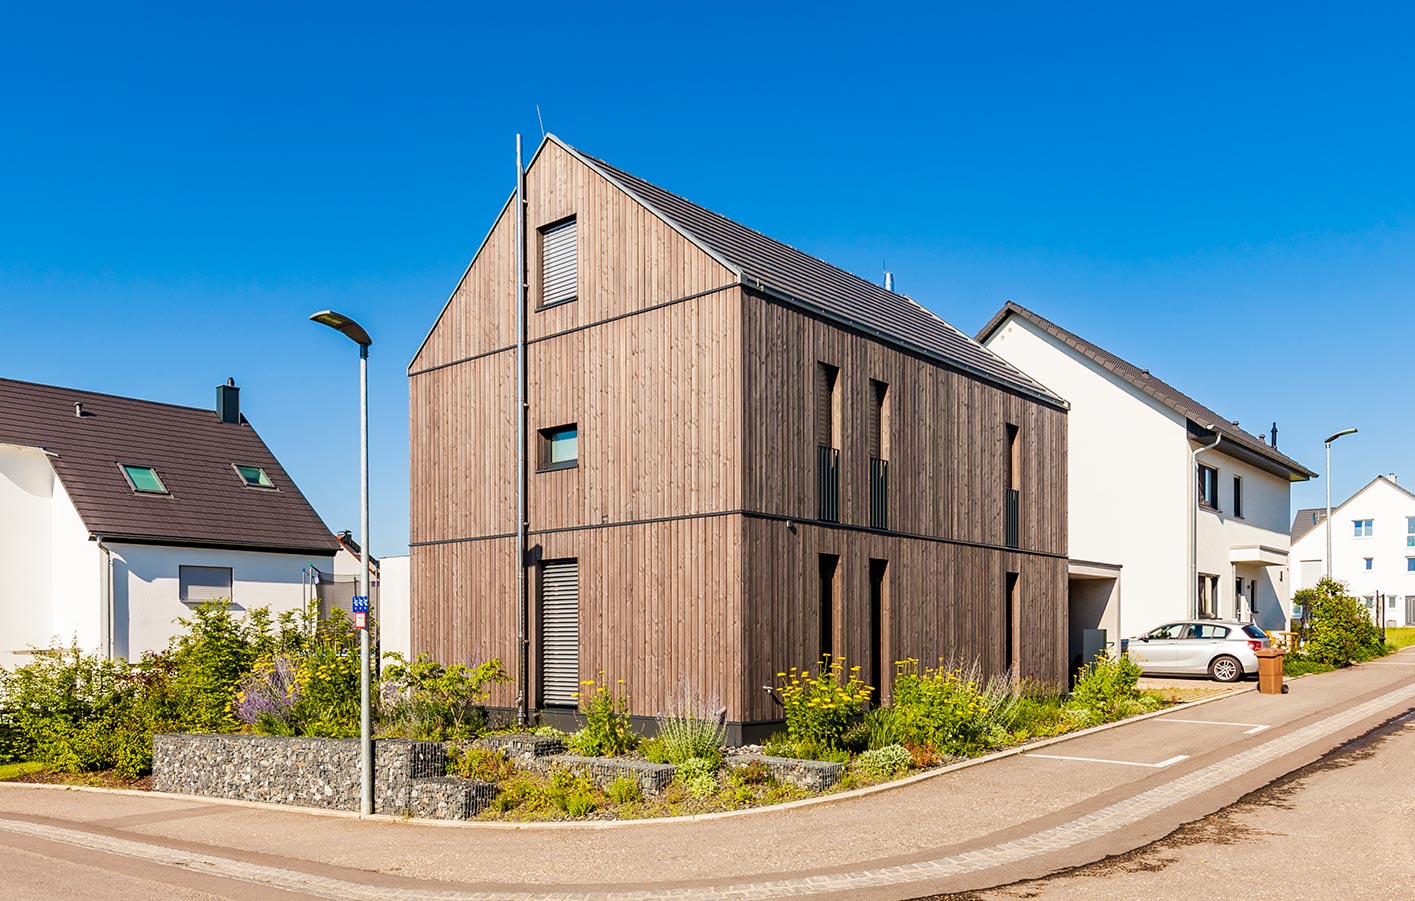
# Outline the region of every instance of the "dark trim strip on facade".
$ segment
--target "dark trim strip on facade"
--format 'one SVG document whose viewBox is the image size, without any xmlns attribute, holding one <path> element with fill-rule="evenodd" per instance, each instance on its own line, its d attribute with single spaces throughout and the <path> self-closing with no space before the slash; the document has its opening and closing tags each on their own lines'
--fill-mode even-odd
<svg viewBox="0 0 1415 901">
<path fill-rule="evenodd" d="M 89 540 L 100 540 L 107 544 L 122 544 L 189 548 L 297 555 L 310 555 L 332 557 L 338 554 L 339 547 L 310 548 L 288 547 L 208 541 L 184 538 L 166 538 L 159 536 L 141 536 L 110 533 L 90 533 Z"/>
<path fill-rule="evenodd" d="M 538 343 L 643 314 L 653 312 L 685 302 L 741 287 L 746 287 L 740 282 L 733 282 L 712 289 L 665 301 L 639 309 L 630 311 L 527 340 L 527 345 Z M 467 357 L 409 372 L 407 376 L 411 377 L 466 363 L 516 349 L 514 344 L 486 351 Z"/>
<path fill-rule="evenodd" d="M 1002 545 L 899 531 L 845 523 L 840 523 L 740 509 L 729 510 L 544 529 L 528 531 L 527 535 L 545 535 L 692 520 L 732 516 L 806 525 L 839 530 L 874 534 L 886 537 L 904 538 L 1055 559 L 1069 559 L 1067 554 L 1020 548 L 1010 548 Z M 416 542 L 411 542 L 409 548 L 472 542 L 514 537 L 514 533 L 506 533 Z"/>
</svg>

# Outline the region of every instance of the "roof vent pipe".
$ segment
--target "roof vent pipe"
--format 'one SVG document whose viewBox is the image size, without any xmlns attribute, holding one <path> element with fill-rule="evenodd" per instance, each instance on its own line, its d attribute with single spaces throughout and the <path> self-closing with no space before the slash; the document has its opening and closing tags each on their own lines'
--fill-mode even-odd
<svg viewBox="0 0 1415 901">
<path fill-rule="evenodd" d="M 235 386 L 233 378 L 228 378 L 226 384 L 217 387 L 216 412 L 221 422 L 226 424 L 239 425 L 241 420 L 239 397 L 239 388 Z"/>
<path fill-rule="evenodd" d="M 1278 442 L 1278 429 L 1275 421 L 1274 420 L 1271 430 L 1271 439 L 1270 444 L 1272 448 L 1276 449 Z"/>
<path fill-rule="evenodd" d="M 886 291 L 894 292 L 894 275 L 890 272 L 886 271 L 884 274 L 884 281 L 883 286 Z"/>
<path fill-rule="evenodd" d="M 75 416 L 81 419 L 84 415 L 83 404 L 80 402 L 75 402 L 74 407 Z"/>
</svg>

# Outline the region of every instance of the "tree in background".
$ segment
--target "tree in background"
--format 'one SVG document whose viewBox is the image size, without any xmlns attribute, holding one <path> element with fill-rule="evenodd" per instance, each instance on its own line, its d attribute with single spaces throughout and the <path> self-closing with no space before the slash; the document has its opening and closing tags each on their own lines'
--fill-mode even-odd
<svg viewBox="0 0 1415 901">
<path fill-rule="evenodd" d="M 1293 600 L 1310 610 L 1309 623 L 1303 636 L 1302 655 L 1308 659 L 1333 666 L 1345 666 L 1387 654 L 1378 629 L 1361 602 L 1350 595 L 1346 584 L 1327 577 L 1322 579 L 1314 588 L 1302 589 L 1295 594 Z"/>
</svg>

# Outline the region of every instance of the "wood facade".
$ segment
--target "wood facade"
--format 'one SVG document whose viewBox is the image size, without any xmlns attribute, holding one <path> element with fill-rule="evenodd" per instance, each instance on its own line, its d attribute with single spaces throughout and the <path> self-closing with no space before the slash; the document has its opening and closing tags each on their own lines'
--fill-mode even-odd
<svg viewBox="0 0 1415 901">
<path fill-rule="evenodd" d="M 623 682 L 640 716 L 664 710 L 684 681 L 725 707 L 734 725 L 778 719 L 763 688 L 783 668 L 813 663 L 826 631 L 832 651 L 888 676 L 894 659 L 980 661 L 990 673 L 1005 670 L 1009 655 L 1024 674 L 1058 681 L 1065 673 L 1066 525 L 1065 410 L 824 319 L 744 286 L 737 274 L 568 150 L 549 140 L 527 170 L 528 300 L 528 493 L 531 707 L 538 707 L 537 574 L 541 561 L 575 559 L 579 564 L 580 678 Z M 496 656 L 513 672 L 516 660 L 514 211 L 508 202 L 410 367 L 413 649 L 449 661 L 477 662 Z M 579 286 L 574 300 L 539 310 L 539 234 L 575 217 Z M 819 364 L 835 370 L 829 429 L 839 463 L 838 523 L 819 520 Z M 535 433 L 569 423 L 578 426 L 578 465 L 537 472 Z M 1017 427 L 1018 547 L 1006 548 L 1007 426 Z M 871 528 L 871 457 L 888 462 L 888 529 Z M 820 610 L 821 554 L 837 556 L 830 612 Z M 1016 573 L 1011 630 L 1006 625 L 1009 573 Z M 492 703 L 511 707 L 517 689 L 504 685 Z"/>
</svg>

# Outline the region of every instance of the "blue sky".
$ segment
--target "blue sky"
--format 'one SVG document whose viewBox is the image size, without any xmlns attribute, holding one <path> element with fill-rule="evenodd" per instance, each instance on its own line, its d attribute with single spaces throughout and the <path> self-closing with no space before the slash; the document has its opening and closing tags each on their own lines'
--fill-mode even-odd
<svg viewBox="0 0 1415 901">
<path fill-rule="evenodd" d="M 1381 471 L 1414 481 L 1415 419 L 1408 414 L 1415 249 L 1415 79 L 1410 62 L 1415 14 L 1398 6 L 985 4 L 947 6 L 587 5 L 565 7 L 497 5 L 142 5 L 6 5 L 0 23 L 0 375 L 205 407 L 228 375 L 242 385 L 244 409 L 332 528 L 357 527 L 356 355 L 353 346 L 304 317 L 329 306 L 359 318 L 372 332 L 374 551 L 399 554 L 407 544 L 407 364 L 512 186 L 514 133 L 538 140 L 537 103 L 549 129 L 574 145 L 852 271 L 877 279 L 885 263 L 904 290 L 965 331 L 975 332 L 1005 299 L 1014 299 L 1145 367 L 1255 431 L 1279 422 L 1281 449 L 1320 469 L 1323 436 L 1351 424 L 1362 432 L 1340 442 L 1333 492 L 1341 498 Z M 1293 506 L 1320 504 L 1321 481 L 1296 487 Z"/>
</svg>

